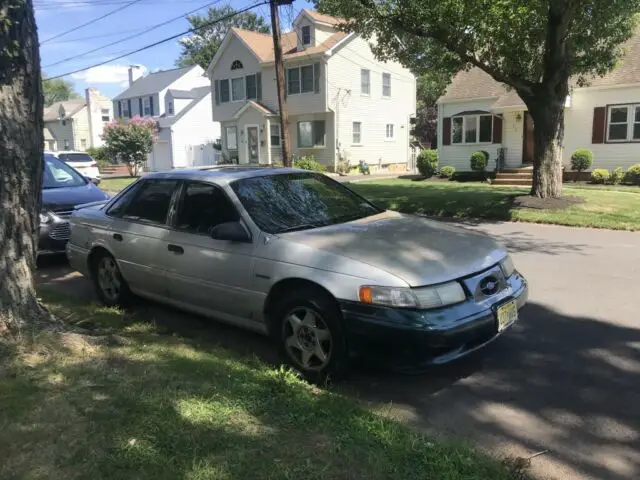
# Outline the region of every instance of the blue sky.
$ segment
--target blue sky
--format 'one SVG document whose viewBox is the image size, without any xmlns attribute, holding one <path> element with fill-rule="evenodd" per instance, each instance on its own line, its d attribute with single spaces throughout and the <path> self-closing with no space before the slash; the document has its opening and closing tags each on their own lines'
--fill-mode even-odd
<svg viewBox="0 0 640 480">
<path fill-rule="evenodd" d="M 59 75 L 110 59 L 188 29 L 189 23 L 183 18 L 146 33 L 142 33 L 148 28 L 201 7 L 198 13 L 207 11 L 206 5 L 216 0 L 143 0 L 91 25 L 47 42 L 50 37 L 92 20 L 125 5 L 128 0 L 34 0 L 39 33 L 42 70 L 49 76 Z M 143 72 L 152 72 L 161 69 L 173 68 L 181 50 L 178 39 L 113 62 L 65 77 L 74 84 L 75 90 L 82 94 L 87 87 L 94 87 L 111 98 L 123 90 L 127 84 L 128 66 L 132 64 L 142 65 Z M 295 0 L 292 13 L 291 7 L 283 7 L 281 14 L 282 29 L 287 29 L 291 17 L 304 8 L 312 8 L 311 1 Z M 220 0 L 214 6 L 231 5 L 238 9 L 254 4 L 258 0 Z M 86 55 L 81 54 L 132 35 L 132 39 Z M 269 6 L 260 6 L 253 11 L 269 20 Z M 57 65 L 51 65 L 69 58 L 73 58 Z"/>
</svg>

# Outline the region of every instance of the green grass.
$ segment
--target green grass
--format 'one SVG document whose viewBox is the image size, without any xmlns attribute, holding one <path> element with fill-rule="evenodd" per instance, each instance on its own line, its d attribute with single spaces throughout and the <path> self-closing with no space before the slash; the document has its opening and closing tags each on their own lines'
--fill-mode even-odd
<svg viewBox="0 0 640 480">
<path fill-rule="evenodd" d="M 91 305 L 45 290 L 40 293 L 49 310 L 73 328 L 83 327 L 82 333 L 42 333 L 18 345 L 0 344 L 0 479 L 65 479 L 80 478 L 105 479 L 348 479 L 508 479 L 510 474 L 502 465 L 459 444 L 436 442 L 335 392 L 318 389 L 299 380 L 285 370 L 269 367 L 256 360 L 214 346 L 165 334 L 153 324 L 112 309 Z"/>
<path fill-rule="evenodd" d="M 526 208 L 513 208 L 513 197 L 528 194 L 528 188 L 494 186 L 476 183 L 414 181 L 406 180 L 382 180 L 378 181 L 356 183 L 349 186 L 362 195 L 383 207 L 407 213 L 420 213 L 432 216 L 464 218 L 479 218 L 555 224 L 561 225 L 629 230 L 640 230 L 640 189 L 636 187 L 613 186 L 601 188 L 580 186 L 576 188 L 569 186 L 564 187 L 564 195 L 584 198 L 584 203 L 557 210 L 541 210 Z"/>
<path fill-rule="evenodd" d="M 102 179 L 99 186 L 102 190 L 116 192 L 122 190 L 138 178 L 130 177 L 126 178 L 108 178 Z"/>
</svg>

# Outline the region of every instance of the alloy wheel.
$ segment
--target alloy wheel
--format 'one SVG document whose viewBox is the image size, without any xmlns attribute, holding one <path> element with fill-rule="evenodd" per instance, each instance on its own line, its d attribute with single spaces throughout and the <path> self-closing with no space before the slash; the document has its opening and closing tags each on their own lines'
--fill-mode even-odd
<svg viewBox="0 0 640 480">
<path fill-rule="evenodd" d="M 97 273 L 98 279 L 98 283 L 102 292 L 107 299 L 116 303 L 120 295 L 121 287 L 121 281 L 118 268 L 113 258 L 109 257 L 103 257 L 99 263 Z"/>
<path fill-rule="evenodd" d="M 283 333 L 286 351 L 290 358 L 301 368 L 308 371 L 321 371 L 330 363 L 332 349 L 332 337 L 325 321 L 319 313 L 307 307 L 299 307 L 292 310 L 284 317 Z"/>
</svg>

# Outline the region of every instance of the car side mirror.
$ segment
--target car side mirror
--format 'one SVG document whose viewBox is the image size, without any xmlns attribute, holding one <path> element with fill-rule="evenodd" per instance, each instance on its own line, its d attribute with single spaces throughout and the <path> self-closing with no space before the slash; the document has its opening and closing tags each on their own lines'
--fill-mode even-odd
<svg viewBox="0 0 640 480">
<path fill-rule="evenodd" d="M 240 221 L 232 221 L 222 223 L 212 228 L 210 235 L 214 240 L 223 240 L 235 242 L 250 242 L 251 238 L 248 232 Z"/>
</svg>

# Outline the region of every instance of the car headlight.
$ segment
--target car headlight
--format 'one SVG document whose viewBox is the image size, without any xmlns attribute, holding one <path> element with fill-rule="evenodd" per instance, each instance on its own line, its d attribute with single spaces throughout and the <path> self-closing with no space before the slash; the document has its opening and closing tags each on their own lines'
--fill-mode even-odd
<svg viewBox="0 0 640 480">
<path fill-rule="evenodd" d="M 52 218 L 50 214 L 46 211 L 42 211 L 39 215 L 40 225 L 45 225 L 51 223 L 53 219 Z"/>
<path fill-rule="evenodd" d="M 461 285 L 457 282 L 452 282 L 428 287 L 416 288 L 369 286 L 362 286 L 359 290 L 359 298 L 362 303 L 376 305 L 407 308 L 415 308 L 428 309 L 441 307 L 461 302 L 466 299 L 466 295 Z"/>
<path fill-rule="evenodd" d="M 509 278 L 515 271 L 515 267 L 513 262 L 510 256 L 508 255 L 500 262 L 500 266 L 505 277 L 505 278 Z"/>
</svg>

